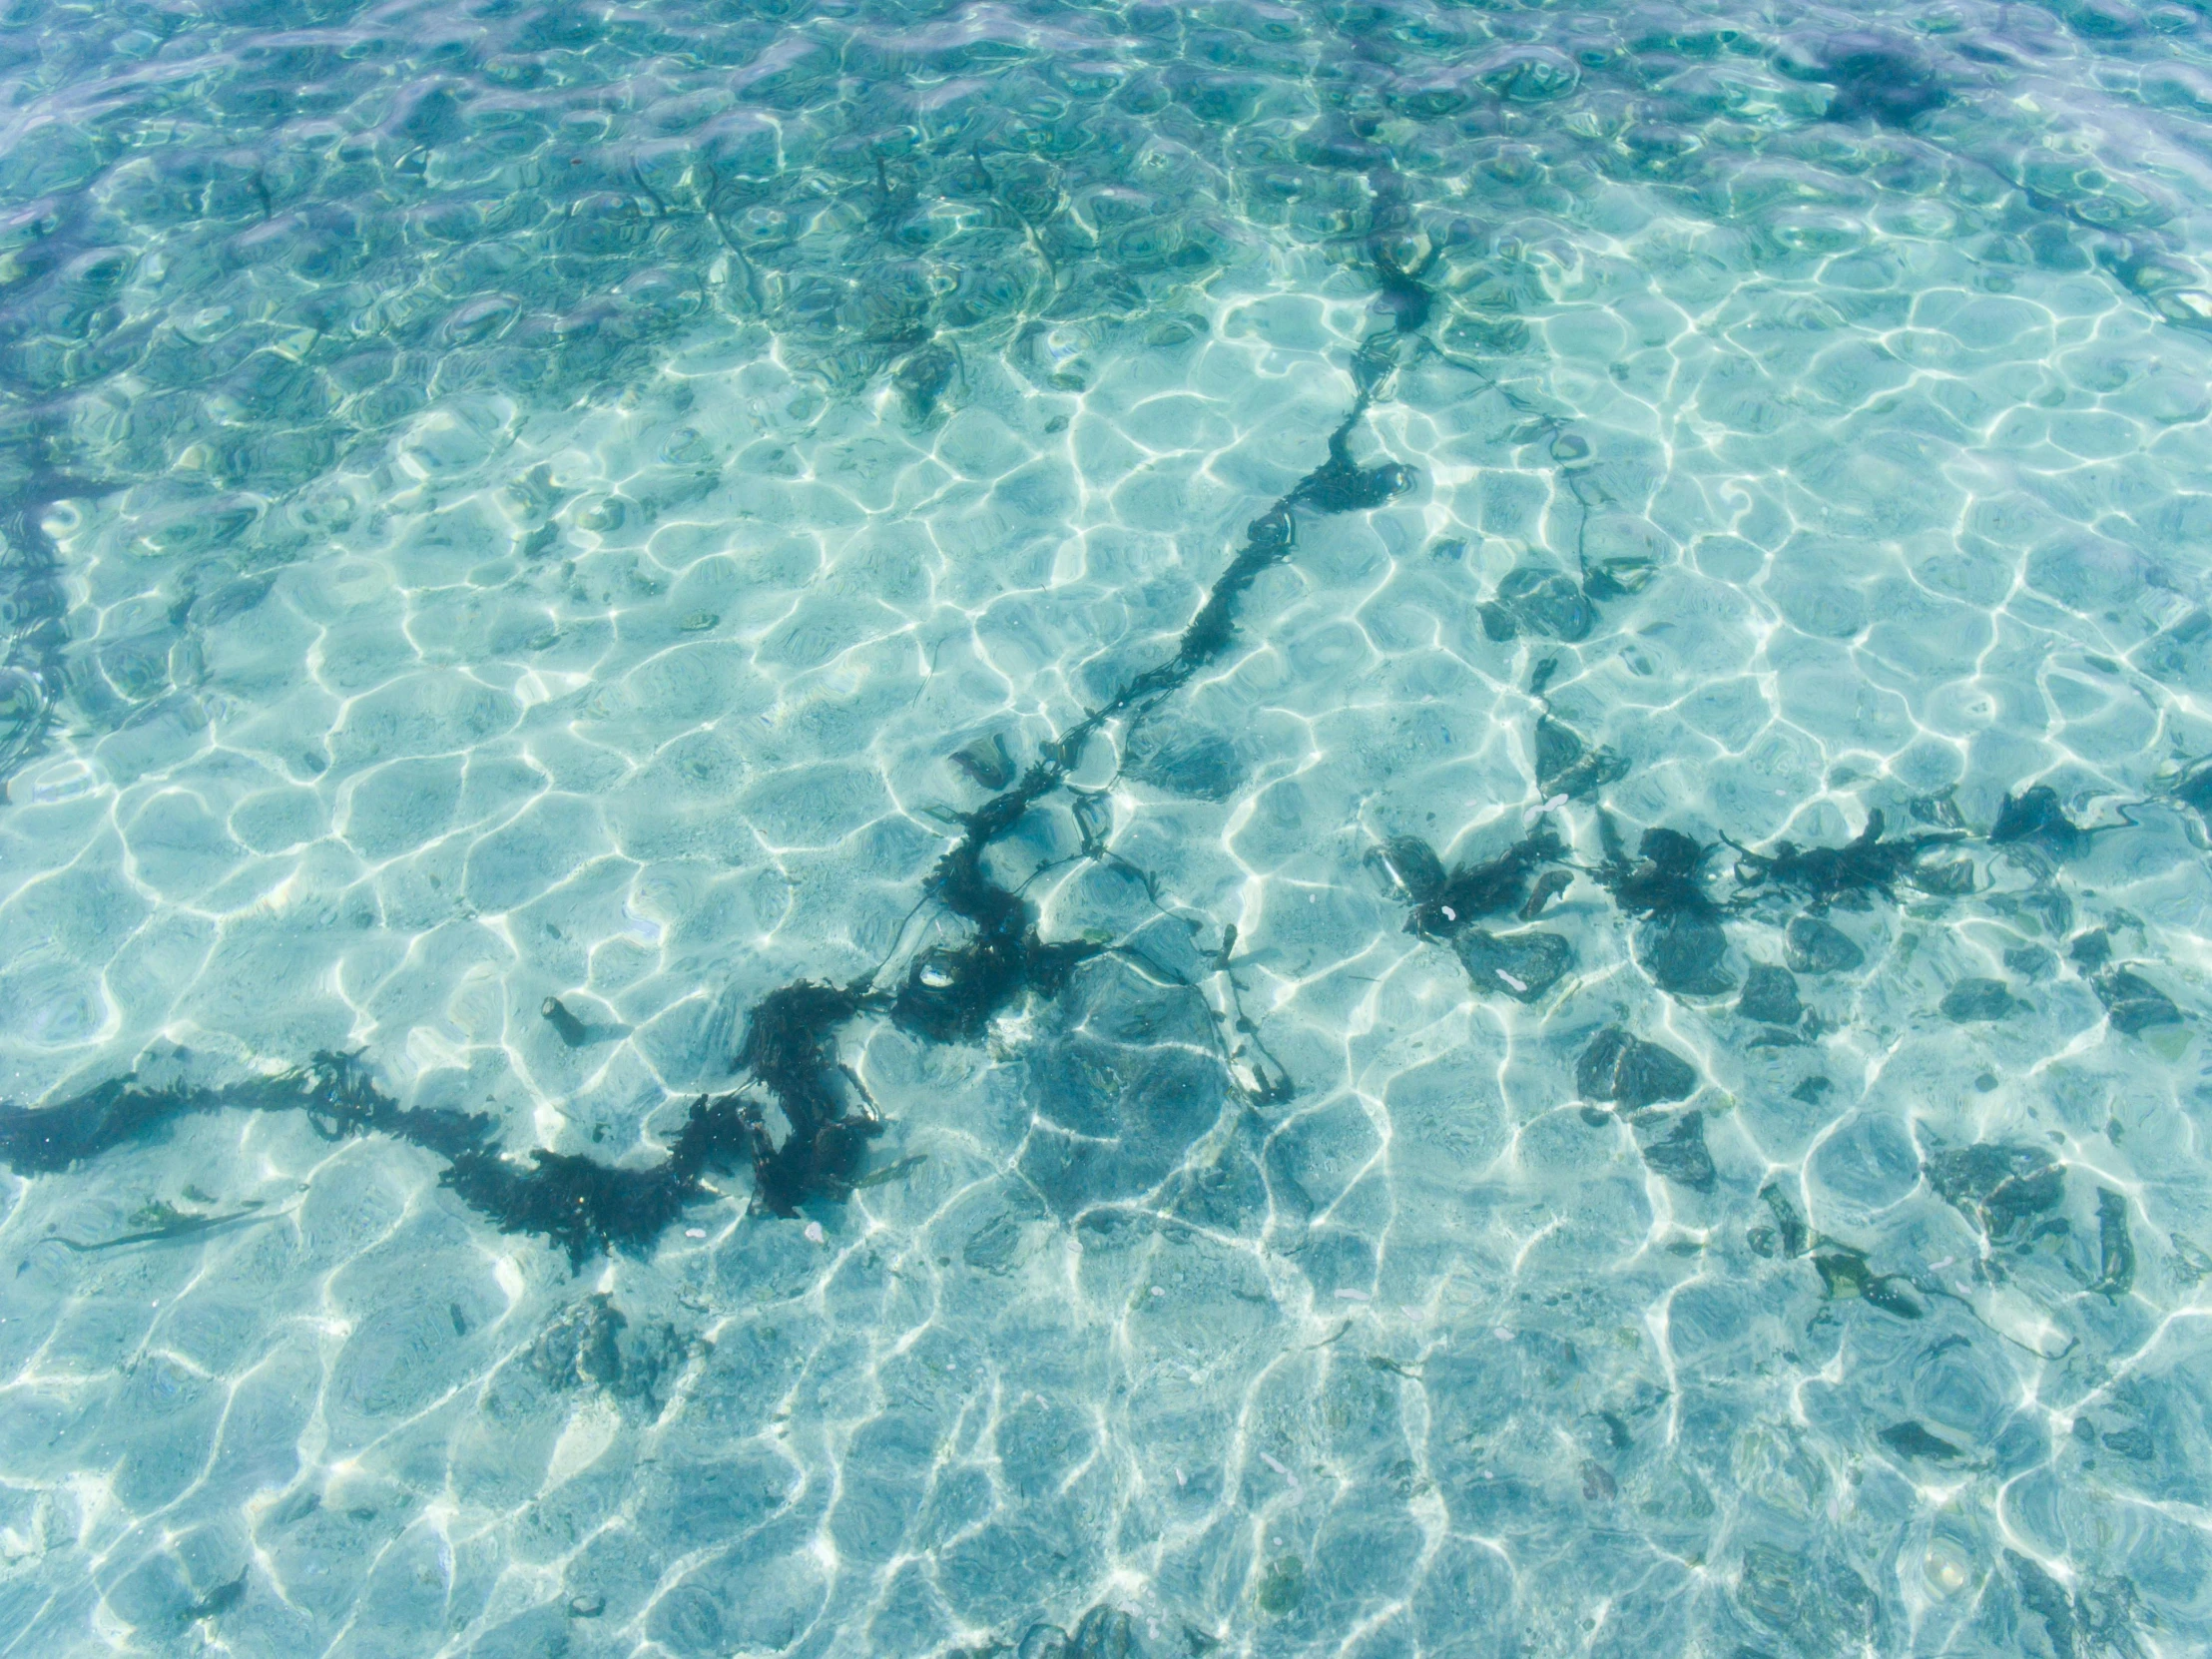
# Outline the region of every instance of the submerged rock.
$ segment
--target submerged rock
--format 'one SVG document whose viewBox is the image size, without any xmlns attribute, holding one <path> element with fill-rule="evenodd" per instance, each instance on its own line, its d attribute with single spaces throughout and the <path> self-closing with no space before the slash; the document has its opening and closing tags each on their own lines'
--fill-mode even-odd
<svg viewBox="0 0 2212 1659">
<path fill-rule="evenodd" d="M 2024 1006 L 2013 998 L 2002 981 L 1981 977 L 1970 977 L 1959 981 L 1946 992 L 1938 1007 L 1943 1017 L 1955 1023 L 1975 1023 L 2002 1020 Z"/>
<path fill-rule="evenodd" d="M 1624 1027 L 1614 1026 L 1599 1032 L 1577 1061 L 1575 1080 L 1580 1095 L 1587 1100 L 1608 1102 L 1631 1114 L 1656 1104 L 1689 1098 L 1699 1088 L 1699 1075 L 1691 1063 L 1668 1049 L 1632 1036 Z"/>
<path fill-rule="evenodd" d="M 1975 1223 L 1993 1242 L 2023 1243 L 2063 1200 L 2064 1168 L 2048 1150 L 2029 1144 L 1982 1143 L 1963 1148 L 1939 1151 L 1926 1159 L 1925 1170 L 1932 1189 Z"/>
<path fill-rule="evenodd" d="M 2171 999 L 2132 969 L 2121 966 L 2101 975 L 2093 983 L 2096 993 L 2107 1009 L 2112 1026 L 2126 1035 L 2137 1035 L 2156 1027 L 2183 1024 L 2182 1012 Z"/>
<path fill-rule="evenodd" d="M 1574 800 L 1594 796 L 1600 788 L 1626 775 L 1628 764 L 1605 747 L 1589 750 L 1578 733 L 1546 713 L 1538 719 L 1534 734 L 1535 770 L 1540 794 L 1548 801 L 1562 795 Z"/>
<path fill-rule="evenodd" d="M 1776 1025 L 1796 1025 L 1802 1017 L 1803 1008 L 1794 974 L 1785 968 L 1762 964 L 1751 967 L 1737 1010 L 1749 1018 Z"/>
<path fill-rule="evenodd" d="M 1454 947 L 1478 991 L 1502 992 L 1525 1004 L 1538 1000 L 1570 970 L 1575 959 L 1571 944 L 1562 936 L 1541 930 L 1499 935 L 1469 928 L 1454 941 Z"/>
<path fill-rule="evenodd" d="M 1662 1177 L 1688 1189 L 1702 1193 L 1712 1192 L 1716 1184 L 1717 1173 L 1706 1144 L 1703 1115 L 1692 1110 L 1682 1114 L 1664 1136 L 1645 1142 L 1641 1148 L 1646 1165 Z"/>
<path fill-rule="evenodd" d="M 1598 614 L 1579 584 L 1563 572 L 1536 566 L 1521 566 L 1511 570 L 1499 583 L 1492 601 L 1481 606 L 1479 612 L 1485 634 L 1494 641 L 1507 641 L 1525 633 L 1574 643 L 1588 638 L 1596 623 Z"/>
<path fill-rule="evenodd" d="M 1634 957 L 1660 988 L 1678 995 L 1721 995 L 1733 988 L 1734 979 L 1726 970 L 1727 939 L 1718 915 L 1700 910 L 1673 910 L 1652 917 L 1638 926 L 1634 938 Z"/>
<path fill-rule="evenodd" d="M 1798 972 L 1822 974 L 1853 972 L 1862 967 L 1866 959 L 1862 948 L 1832 923 L 1818 916 L 1800 916 L 1791 922 L 1787 931 L 1787 956 L 1790 968 Z"/>
</svg>

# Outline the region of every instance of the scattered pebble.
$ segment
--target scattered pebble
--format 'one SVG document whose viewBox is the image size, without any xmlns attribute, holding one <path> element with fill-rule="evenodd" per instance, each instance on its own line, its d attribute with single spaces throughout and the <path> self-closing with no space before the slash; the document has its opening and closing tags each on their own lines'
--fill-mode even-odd
<svg viewBox="0 0 2212 1659">
<path fill-rule="evenodd" d="M 685 1238 L 696 1240 L 704 1240 L 707 1236 L 706 1230 L 701 1228 L 689 1228 L 685 1230 Z"/>
<path fill-rule="evenodd" d="M 1527 983 L 1501 968 L 1495 970 L 1497 977 L 1513 990 L 1517 992 L 1525 992 L 1528 988 Z"/>
<path fill-rule="evenodd" d="M 1355 1302 L 1365 1303 L 1371 1300 L 1369 1293 L 1353 1288 L 1340 1288 L 1334 1293 L 1338 1299 Z"/>
<path fill-rule="evenodd" d="M 1441 906 L 1441 913 L 1446 920 L 1455 922 L 1458 918 L 1454 909 L 1449 906 Z"/>
<path fill-rule="evenodd" d="M 819 1221 L 810 1221 L 804 1231 L 804 1235 L 808 1242 L 818 1245 L 824 1244 L 826 1237 L 825 1230 Z"/>
<path fill-rule="evenodd" d="M 1163 1298 L 1166 1294 L 1163 1288 L 1156 1286 L 1151 1288 L 1150 1295 L 1155 1298 Z"/>
</svg>

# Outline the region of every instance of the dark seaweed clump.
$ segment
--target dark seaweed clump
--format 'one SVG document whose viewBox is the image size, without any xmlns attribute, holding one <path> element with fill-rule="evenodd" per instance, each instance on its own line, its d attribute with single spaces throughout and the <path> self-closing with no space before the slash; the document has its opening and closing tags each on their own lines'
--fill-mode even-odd
<svg viewBox="0 0 2212 1659">
<path fill-rule="evenodd" d="M 2095 831 L 2075 825 L 2064 811 L 2054 788 L 2037 784 L 2016 798 L 2007 793 L 1987 838 L 1995 845 L 2014 845 L 2036 850 L 2061 863 L 2087 853 Z"/>
<path fill-rule="evenodd" d="M 1646 830 L 1633 860 L 1626 853 L 1611 818 L 1601 813 L 1600 827 L 1607 857 L 1594 874 L 1624 912 L 1641 919 L 1633 940 L 1636 960 L 1662 989 L 1678 994 L 1715 995 L 1731 989 L 1734 983 L 1725 968 L 1727 941 L 1722 925 L 1722 908 L 1705 886 L 1701 870 L 1714 849 L 1679 831 L 1662 828 Z"/>
<path fill-rule="evenodd" d="M 526 1167 L 486 1144 L 457 1153 L 440 1181 L 504 1232 L 540 1235 L 565 1249 L 574 1269 L 598 1251 L 644 1251 L 692 1204 L 709 1195 L 700 1178 L 707 1173 L 730 1173 L 746 1164 L 753 1148 L 749 1129 L 735 1096 L 696 1100 L 668 1156 L 648 1169 L 612 1166 L 584 1156 L 534 1149 Z"/>
<path fill-rule="evenodd" d="M 1572 878 L 1563 870 L 1538 868 L 1565 858 L 1565 848 L 1554 830 L 1544 824 L 1491 860 L 1459 866 L 1447 873 L 1432 848 L 1416 837 L 1395 837 L 1381 849 L 1381 858 L 1413 905 L 1406 929 L 1428 939 L 1453 945 L 1477 989 L 1503 992 L 1525 1003 L 1537 1000 L 1573 967 L 1573 949 L 1564 937 L 1540 930 L 1495 934 L 1472 924 L 1508 912 L 1530 921 Z"/>
<path fill-rule="evenodd" d="M 1899 882 L 1919 883 L 1922 860 L 1936 847 L 1962 839 L 1960 831 L 1946 830 L 1884 837 L 1885 816 L 1878 810 L 1871 813 L 1863 832 L 1843 846 L 1801 848 L 1787 840 L 1777 842 L 1769 854 L 1742 850 L 1735 870 L 1738 881 L 1746 889 L 1763 888 L 1805 899 L 1817 909 L 1837 905 L 1852 909 L 1865 909 L 1876 895 L 1895 902 Z"/>
<path fill-rule="evenodd" d="M 357 1057 L 324 1053 L 281 1075 L 219 1087 L 113 1079 L 55 1106 L 33 1109 L 0 1102 L 0 1160 L 23 1174 L 56 1172 L 153 1134 L 183 1116 L 219 1110 L 304 1110 L 323 1135 L 387 1134 L 446 1160 L 442 1183 L 503 1230 L 542 1236 L 565 1248 L 574 1266 L 598 1250 L 642 1250 L 708 1190 L 704 1177 L 752 1165 L 756 1207 L 787 1217 L 812 1196 L 844 1197 L 854 1187 L 866 1143 L 882 1125 L 857 1078 L 835 1058 L 838 1031 L 863 1012 L 886 1009 L 901 1027 L 932 1041 L 973 1040 L 1014 997 L 1031 988 L 1049 994 L 1100 947 L 1086 942 L 1048 943 L 1038 938 L 1032 906 L 989 876 L 984 855 L 1040 798 L 1060 788 L 1088 742 L 1110 719 L 1141 716 L 1229 647 L 1241 598 L 1263 571 L 1291 553 L 1295 510 L 1333 513 L 1377 507 L 1407 486 L 1411 474 L 1397 465 L 1359 466 L 1349 441 L 1370 400 L 1367 388 L 1329 442 L 1328 459 L 1248 529 L 1247 539 L 1186 629 L 1173 659 L 1137 679 L 1064 735 L 1014 784 L 961 820 L 962 834 L 930 873 L 928 893 L 971 930 L 964 943 L 924 951 L 895 995 L 805 980 L 773 990 L 752 1009 L 735 1064 L 766 1092 L 699 1098 L 663 1161 L 641 1169 L 540 1149 L 520 1162 L 497 1150 L 490 1118 L 446 1109 L 404 1109 L 378 1089 Z M 986 787 L 1011 775 L 1003 745 L 962 752 L 963 771 Z M 580 1047 L 603 1034 L 553 998 L 541 1010 L 565 1043 Z M 924 403 L 933 393 L 934 368 L 909 389 Z"/>
<path fill-rule="evenodd" d="M 437 1108 L 405 1109 L 379 1090 L 357 1056 L 318 1052 L 305 1066 L 267 1078 L 226 1085 L 144 1084 L 133 1078 L 112 1080 L 54 1107 L 33 1109 L 0 1102 L 0 1160 L 19 1173 L 55 1173 L 125 1145 L 150 1138 L 178 1118 L 221 1110 L 305 1111 L 319 1134 L 333 1140 L 373 1132 L 416 1146 L 448 1162 L 440 1182 L 504 1231 L 542 1236 L 567 1249 L 573 1267 L 597 1250 L 642 1250 L 706 1191 L 700 1177 L 742 1165 L 751 1150 L 749 1131 L 735 1096 L 697 1100 L 667 1159 L 649 1169 L 625 1168 L 570 1154 L 535 1151 L 527 1165 L 508 1159 L 492 1144 L 493 1121 L 482 1115 Z"/>
<path fill-rule="evenodd" d="M 402 1109 L 377 1089 L 357 1057 L 324 1052 L 317 1054 L 303 1067 L 231 1085 L 146 1084 L 133 1077 L 108 1080 L 52 1108 L 27 1108 L 0 1101 L 0 1161 L 22 1174 L 55 1173 L 151 1136 L 179 1118 L 227 1109 L 307 1111 L 318 1132 L 333 1140 L 371 1131 L 389 1135 L 450 1159 L 485 1142 L 493 1125 L 487 1117 L 442 1109 Z"/>
<path fill-rule="evenodd" d="M 915 960 L 892 1005 L 892 1019 L 902 1028 L 931 1041 L 974 1041 L 994 1017 L 1023 992 L 1055 993 L 1075 967 L 1103 949 L 1087 942 L 1047 943 L 1036 934 L 1034 910 L 1019 894 L 996 883 L 984 865 L 989 846 L 1012 830 L 1037 801 L 1061 788 L 1093 736 L 1108 722 L 1126 715 L 1138 720 L 1230 647 L 1243 597 L 1262 572 L 1287 558 L 1295 546 L 1296 510 L 1330 514 L 1380 507 L 1411 482 L 1409 470 L 1391 463 L 1363 467 L 1353 459 L 1349 440 L 1370 401 L 1365 390 L 1328 442 L 1328 458 L 1247 529 L 1246 540 L 1185 629 L 1172 659 L 1138 676 L 1110 701 L 1071 728 L 1012 786 L 961 819 L 962 834 L 931 871 L 927 892 L 973 930 L 963 943 L 928 950 Z"/>
<path fill-rule="evenodd" d="M 1056 740 L 1013 784 L 959 820 L 961 834 L 931 870 L 926 893 L 969 929 L 964 939 L 919 953 L 888 1005 L 892 1021 L 902 1029 L 933 1042 L 978 1041 L 993 1018 L 1026 992 L 1055 995 L 1075 968 L 1106 948 L 1087 941 L 1048 942 L 1038 935 L 1033 905 L 994 879 L 985 862 L 990 847 L 1016 828 L 1034 804 L 1063 788 L 1089 742 L 1108 722 L 1128 716 L 1133 726 L 1230 647 L 1243 597 L 1262 573 L 1287 558 L 1295 546 L 1297 512 L 1332 514 L 1378 507 L 1408 486 L 1412 474 L 1397 464 L 1359 465 L 1349 443 L 1372 395 L 1365 384 L 1351 412 L 1329 438 L 1327 460 L 1247 528 L 1246 539 L 1187 626 L 1171 659 L 1140 675 Z M 758 1205 L 788 1215 L 809 1195 L 841 1196 L 850 1189 L 862 1142 L 880 1126 L 872 1111 L 846 1113 L 847 1096 L 865 1101 L 856 1081 L 831 1058 L 837 1028 L 882 1001 L 864 982 L 842 989 L 804 981 L 771 993 L 755 1008 L 738 1064 L 771 1091 L 789 1127 L 785 1139 L 772 1137 L 757 1111 L 752 1113 Z M 980 782 L 992 775 L 986 765 L 962 768 Z M 1002 749 L 983 760 L 1005 762 Z"/>
<path fill-rule="evenodd" d="M 1565 849 L 1554 829 L 1542 824 L 1492 860 L 1460 865 L 1447 873 L 1429 845 L 1413 837 L 1393 837 L 1382 853 L 1395 877 L 1414 905 L 1406 929 L 1432 939 L 1448 940 L 1475 921 L 1517 910 L 1527 905 L 1537 869 L 1564 857 Z"/>
<path fill-rule="evenodd" d="M 1019 789 L 998 797 L 966 820 L 966 834 L 939 862 L 928 880 L 928 891 L 951 913 L 972 924 L 973 935 L 961 945 L 930 950 L 915 959 L 892 1007 L 892 1018 L 901 1028 L 932 1041 L 973 1041 L 981 1036 L 990 1019 L 1028 987 L 1051 995 L 1075 965 L 1099 952 L 1098 946 L 1080 942 L 1049 944 L 1038 938 L 1032 906 L 1018 894 L 994 883 L 983 867 L 984 850 L 1027 810 L 1031 797 Z"/>
<path fill-rule="evenodd" d="M 856 1079 L 836 1060 L 835 1045 L 837 1031 L 873 1000 L 865 989 L 803 981 L 770 992 L 753 1010 L 735 1064 L 764 1085 L 784 1120 L 772 1126 L 761 1101 L 748 1101 L 742 1113 L 755 1175 L 755 1206 L 781 1216 L 792 1216 L 803 1199 L 818 1192 L 842 1197 L 856 1178 L 866 1142 L 880 1132 L 881 1123 Z"/>
</svg>

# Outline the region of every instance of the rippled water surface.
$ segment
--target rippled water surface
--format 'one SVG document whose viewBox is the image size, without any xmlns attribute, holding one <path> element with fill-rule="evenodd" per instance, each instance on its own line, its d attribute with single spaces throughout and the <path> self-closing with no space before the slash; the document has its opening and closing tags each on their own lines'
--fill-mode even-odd
<svg viewBox="0 0 2212 1659">
<path fill-rule="evenodd" d="M 2186 1656 L 2212 1648 L 2212 24 L 2195 5 L 1162 3 L 15 3 L 0 36 L 0 1653 L 418 1656 L 1060 1655 Z"/>
</svg>

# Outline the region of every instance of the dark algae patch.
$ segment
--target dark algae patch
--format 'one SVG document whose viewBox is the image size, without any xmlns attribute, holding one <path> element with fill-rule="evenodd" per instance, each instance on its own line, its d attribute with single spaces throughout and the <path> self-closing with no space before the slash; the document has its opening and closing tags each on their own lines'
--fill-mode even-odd
<svg viewBox="0 0 2212 1659">
<path fill-rule="evenodd" d="M 2016 797 L 2006 794 L 1987 837 L 1992 844 L 2034 850 L 2059 863 L 2085 855 L 2096 831 L 2075 825 L 2064 811 L 2056 791 L 2047 785 L 2036 785 Z"/>
<path fill-rule="evenodd" d="M 1356 365 L 1363 390 L 1328 442 L 1326 460 L 1257 520 L 1181 636 L 1175 654 L 1072 727 L 1017 776 L 1002 739 L 967 744 L 951 761 L 970 781 L 999 793 L 958 820 L 960 835 L 929 872 L 925 892 L 966 934 L 918 953 L 895 992 L 876 989 L 871 976 L 844 987 L 807 979 L 773 990 L 752 1008 L 734 1064 L 754 1087 L 695 1101 L 663 1160 L 637 1168 L 540 1148 L 519 1159 L 498 1149 L 489 1117 L 444 1109 L 405 1109 L 380 1092 L 357 1057 L 327 1054 L 274 1077 L 214 1087 L 115 1079 L 45 1109 L 0 1104 L 0 1159 L 23 1174 L 56 1172 L 153 1135 L 181 1117 L 221 1110 L 301 1110 L 330 1138 L 375 1132 L 414 1145 L 446 1161 L 440 1183 L 503 1231 L 540 1236 L 564 1249 L 575 1267 L 599 1251 L 644 1251 L 691 1205 L 713 1195 L 706 1178 L 751 1167 L 756 1209 L 788 1217 L 812 1199 L 841 1200 L 862 1183 L 866 1147 L 883 1125 L 856 1074 L 836 1057 L 840 1032 L 863 1014 L 887 1014 L 896 1026 L 930 1042 L 973 1042 L 1024 993 L 1056 994 L 1077 966 L 1107 950 L 1096 942 L 1042 940 L 1031 903 L 993 878 L 986 855 L 1039 801 L 1061 790 L 1091 741 L 1114 721 L 1134 726 L 1232 645 L 1242 600 L 1258 576 L 1294 551 L 1298 515 L 1363 511 L 1384 504 L 1412 481 L 1404 466 L 1359 463 L 1350 443 L 1384 367 L 1365 356 Z M 1525 899 L 1531 865 L 1558 850 L 1552 842 L 1465 877 L 1507 908 Z M 564 1045 L 577 1049 L 623 1032 L 587 1022 L 555 996 L 540 1011 Z M 943 384 L 934 365 L 900 383 L 911 405 L 924 414 Z"/>
<path fill-rule="evenodd" d="M 35 1110 L 0 1103 L 0 1158 L 20 1173 L 54 1173 L 118 1148 L 150 1139 L 181 1117 L 220 1111 L 302 1111 L 327 1139 L 375 1133 L 418 1147 L 448 1163 L 440 1182 L 503 1231 L 533 1234 L 562 1246 L 576 1265 L 598 1250 L 645 1250 L 689 1204 L 709 1196 L 701 1177 L 743 1165 L 750 1144 L 735 1096 L 697 1100 L 667 1157 L 649 1168 L 628 1168 L 538 1149 L 525 1164 L 498 1151 L 490 1118 L 448 1110 L 403 1108 L 381 1092 L 357 1057 L 324 1053 L 298 1069 L 229 1085 L 141 1084 L 134 1079 L 114 1080 L 60 1105 Z"/>
<path fill-rule="evenodd" d="M 1528 904 L 1540 866 L 1563 859 L 1566 850 L 1555 831 L 1545 824 L 1490 860 L 1461 865 L 1447 873 L 1429 845 L 1412 837 L 1393 838 L 1382 851 L 1387 866 L 1414 907 L 1406 928 L 1427 938 L 1448 940 L 1474 922 L 1523 909 Z"/>
<path fill-rule="evenodd" d="M 1765 890 L 1801 899 L 1820 909 L 1834 905 L 1862 909 L 1875 897 L 1896 901 L 1899 883 L 1919 884 L 1923 862 L 1934 849 L 1964 839 L 1959 831 L 1939 830 L 1885 838 L 1886 817 L 1879 809 L 1870 814 L 1864 830 L 1843 846 L 1802 848 L 1785 839 L 1763 854 L 1740 848 L 1735 874 L 1741 890 L 1753 892 Z"/>
<path fill-rule="evenodd" d="M 1673 829 L 1655 828 L 1644 832 L 1635 858 L 1627 854 L 1610 815 L 1599 815 L 1606 858 L 1593 875 L 1626 914 L 1640 919 L 1633 940 L 1635 959 L 1661 988 L 1677 995 L 1719 995 L 1734 987 L 1726 966 L 1727 940 L 1722 923 L 1723 909 L 1705 885 L 1702 869 L 1714 849 Z"/>
</svg>

